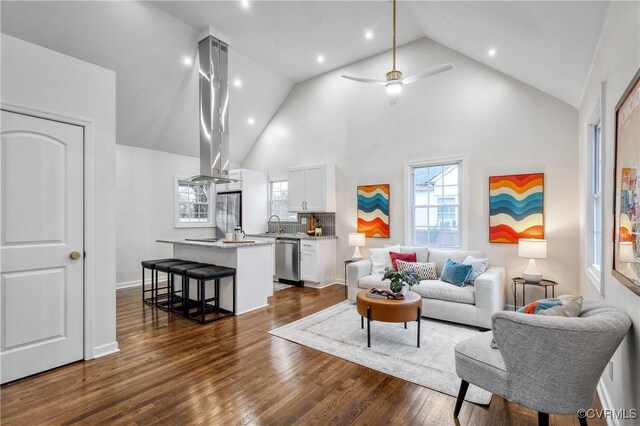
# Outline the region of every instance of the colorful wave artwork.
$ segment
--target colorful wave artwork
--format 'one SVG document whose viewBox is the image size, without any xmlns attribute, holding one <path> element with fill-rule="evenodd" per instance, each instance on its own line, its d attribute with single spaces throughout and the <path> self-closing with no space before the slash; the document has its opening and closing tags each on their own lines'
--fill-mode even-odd
<svg viewBox="0 0 640 426">
<path fill-rule="evenodd" d="M 533 238 L 540 239 L 544 238 L 543 195 L 544 173 L 528 174 L 489 177 L 489 184 L 490 221 L 489 237 L 490 243 L 500 243 L 517 244 L 520 238 Z"/>
<path fill-rule="evenodd" d="M 358 186 L 357 191 L 357 203 L 358 209 L 357 213 L 358 219 L 358 232 L 363 233 L 368 237 L 389 238 L 390 234 L 389 229 L 389 184 L 381 184 L 379 185 L 370 185 Z"/>
</svg>

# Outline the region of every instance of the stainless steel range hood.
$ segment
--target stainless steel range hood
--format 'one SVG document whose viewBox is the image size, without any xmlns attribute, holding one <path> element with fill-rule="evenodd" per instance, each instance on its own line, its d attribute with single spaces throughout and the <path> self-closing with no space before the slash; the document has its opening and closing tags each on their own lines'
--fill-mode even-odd
<svg viewBox="0 0 640 426">
<path fill-rule="evenodd" d="M 200 175 L 190 178 L 191 181 L 198 182 L 226 183 L 237 181 L 229 178 L 229 100 L 228 77 L 228 45 L 212 36 L 208 36 L 199 42 L 199 108 L 200 140 Z"/>
</svg>

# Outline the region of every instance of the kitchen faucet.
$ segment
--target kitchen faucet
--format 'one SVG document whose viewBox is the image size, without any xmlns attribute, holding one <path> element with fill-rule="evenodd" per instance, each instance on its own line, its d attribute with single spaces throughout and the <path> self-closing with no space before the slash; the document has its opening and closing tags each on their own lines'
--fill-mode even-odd
<svg viewBox="0 0 640 426">
<path fill-rule="evenodd" d="M 274 214 L 273 216 L 272 214 L 268 220 L 268 223 L 272 221 L 270 220 L 275 217 L 277 219 L 278 223 L 277 233 L 280 234 L 283 232 L 283 228 L 281 226 L 281 221 L 279 217 L 280 216 L 278 216 Z"/>
</svg>

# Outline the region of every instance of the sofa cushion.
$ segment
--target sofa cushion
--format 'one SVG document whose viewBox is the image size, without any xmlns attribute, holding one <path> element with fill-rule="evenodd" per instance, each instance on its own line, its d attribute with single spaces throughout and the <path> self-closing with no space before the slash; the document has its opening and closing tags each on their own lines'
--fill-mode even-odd
<svg viewBox="0 0 640 426">
<path fill-rule="evenodd" d="M 492 332 L 488 331 L 472 337 L 457 344 L 454 349 L 455 355 L 456 373 L 461 379 L 474 384 L 482 384 L 482 387 L 488 391 L 504 397 L 508 395 L 509 391 L 509 377 L 504 360 L 499 350 L 490 348 L 490 342 L 493 336 Z"/>
<path fill-rule="evenodd" d="M 371 255 L 372 269 L 372 275 L 380 274 L 384 274 L 386 268 L 391 266 L 391 260 L 389 252 L 394 251 L 396 252 L 399 251 L 399 245 L 382 248 L 373 248 L 369 249 Z"/>
<path fill-rule="evenodd" d="M 396 263 L 398 267 L 398 271 L 402 273 L 408 271 L 412 271 L 416 272 L 421 280 L 433 280 L 437 279 L 437 276 L 435 268 L 435 264 L 431 263 L 415 262 L 406 262 L 401 260 L 397 260 Z"/>
<path fill-rule="evenodd" d="M 469 304 L 475 304 L 475 286 L 470 286 L 458 287 L 439 280 L 422 280 L 419 285 L 413 286 L 409 289 L 422 296 L 420 297 Z"/>
<path fill-rule="evenodd" d="M 429 249 L 428 262 L 435 263 L 438 276 L 441 276 L 443 268 L 447 260 L 447 259 L 451 259 L 458 263 L 462 263 L 467 256 L 472 256 L 478 258 L 484 257 L 484 252 L 480 251 L 447 250 L 441 249 Z"/>
<path fill-rule="evenodd" d="M 426 263 L 428 260 L 429 248 L 425 246 L 400 246 L 398 251 L 402 253 L 416 253 L 416 261 L 419 262 Z"/>
<path fill-rule="evenodd" d="M 358 282 L 358 288 L 377 288 L 390 290 L 390 280 L 382 280 L 383 276 L 382 274 L 373 274 L 360 278 Z"/>
</svg>

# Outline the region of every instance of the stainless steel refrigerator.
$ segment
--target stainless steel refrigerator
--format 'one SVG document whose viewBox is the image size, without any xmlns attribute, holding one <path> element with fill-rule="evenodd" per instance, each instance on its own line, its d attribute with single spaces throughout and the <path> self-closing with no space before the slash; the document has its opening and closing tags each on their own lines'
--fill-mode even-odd
<svg viewBox="0 0 640 426">
<path fill-rule="evenodd" d="M 242 227 L 242 192 L 228 192 L 216 194 L 216 208 L 215 212 L 216 222 L 216 236 L 219 238 L 224 238 L 226 233 L 232 232 L 236 226 Z"/>
</svg>

